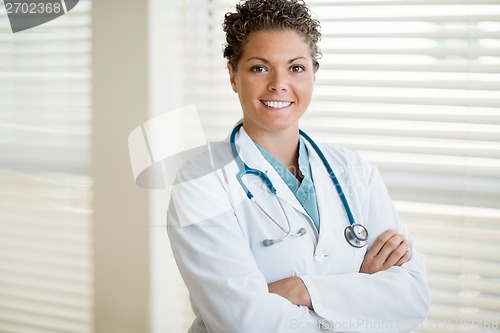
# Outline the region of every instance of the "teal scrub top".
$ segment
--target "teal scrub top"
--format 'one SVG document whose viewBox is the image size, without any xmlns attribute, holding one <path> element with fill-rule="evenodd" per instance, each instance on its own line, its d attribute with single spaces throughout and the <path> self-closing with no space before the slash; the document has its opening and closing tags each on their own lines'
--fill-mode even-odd
<svg viewBox="0 0 500 333">
<path fill-rule="evenodd" d="M 254 142 L 256 146 L 264 157 L 276 171 L 287 185 L 314 223 L 315 227 L 319 231 L 320 227 L 319 214 L 314 185 L 312 177 L 307 148 L 303 141 L 303 137 L 300 137 L 299 144 L 299 168 L 303 178 L 302 183 L 280 162 L 262 147 Z"/>
</svg>

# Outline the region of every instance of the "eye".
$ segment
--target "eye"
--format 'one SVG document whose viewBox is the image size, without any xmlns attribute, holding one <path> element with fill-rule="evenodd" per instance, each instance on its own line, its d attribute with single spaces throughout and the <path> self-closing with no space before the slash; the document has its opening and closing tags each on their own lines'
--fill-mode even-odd
<svg viewBox="0 0 500 333">
<path fill-rule="evenodd" d="M 300 73 L 305 71 L 305 67 L 300 65 L 295 65 L 290 68 L 290 70 L 291 72 L 296 73 Z"/>
<path fill-rule="evenodd" d="M 256 73 L 262 73 L 267 72 L 267 68 L 263 66 L 257 65 L 256 66 L 252 66 L 250 69 L 251 72 Z"/>
</svg>

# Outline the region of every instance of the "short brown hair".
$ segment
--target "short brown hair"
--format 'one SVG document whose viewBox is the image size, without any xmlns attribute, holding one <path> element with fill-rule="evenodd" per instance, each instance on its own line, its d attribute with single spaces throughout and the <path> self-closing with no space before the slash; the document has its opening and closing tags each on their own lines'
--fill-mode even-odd
<svg viewBox="0 0 500 333">
<path fill-rule="evenodd" d="M 270 30 L 292 30 L 304 37 L 310 46 L 313 63 L 315 69 L 319 68 L 319 60 L 321 53 L 317 44 L 321 37 L 319 21 L 311 17 L 311 13 L 304 1 L 298 0 L 245 0 L 236 5 L 236 12 L 230 12 L 226 13 L 223 25 L 223 29 L 226 34 L 226 43 L 223 55 L 231 64 L 235 71 L 242 54 L 244 46 L 248 40 L 250 34 L 254 32 Z"/>
</svg>

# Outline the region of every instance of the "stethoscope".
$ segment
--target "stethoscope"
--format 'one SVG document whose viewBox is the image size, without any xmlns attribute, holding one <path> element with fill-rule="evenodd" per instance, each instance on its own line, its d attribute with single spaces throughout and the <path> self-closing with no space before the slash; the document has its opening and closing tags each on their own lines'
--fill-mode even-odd
<svg viewBox="0 0 500 333">
<path fill-rule="evenodd" d="M 291 224 L 289 219 L 279 197 L 276 190 L 267 174 L 259 170 L 249 167 L 240 157 L 236 148 L 235 140 L 236 134 L 243 124 L 239 123 L 234 128 L 230 136 L 230 144 L 233 155 L 241 171 L 237 175 L 237 179 L 249 199 L 254 202 L 267 217 L 286 234 L 283 238 L 277 239 L 266 239 L 262 242 L 263 246 L 267 247 L 284 241 L 291 237 L 300 237 L 307 233 L 305 228 L 301 228 L 295 233 L 291 233 Z M 350 225 L 345 228 L 344 233 L 345 238 L 350 245 L 357 248 L 362 248 L 367 244 L 368 236 L 368 231 L 363 225 L 356 223 L 342 188 L 328 161 L 320 149 L 312 139 L 305 133 L 299 129 L 299 134 L 309 142 L 322 161 L 336 189 L 343 204 Z M 243 177 L 247 175 L 254 175 L 259 177 L 264 183 L 277 200 L 279 204 L 287 222 L 288 230 L 284 228 L 263 209 L 258 202 L 253 199 L 253 195 L 243 181 Z"/>
</svg>

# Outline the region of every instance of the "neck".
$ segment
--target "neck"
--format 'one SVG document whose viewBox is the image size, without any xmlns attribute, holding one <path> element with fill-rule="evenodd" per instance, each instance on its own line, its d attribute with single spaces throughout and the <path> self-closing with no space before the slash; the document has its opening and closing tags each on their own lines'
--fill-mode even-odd
<svg viewBox="0 0 500 333">
<path fill-rule="evenodd" d="M 279 131 L 267 132 L 269 131 L 258 131 L 245 127 L 245 122 L 243 126 L 248 135 L 252 138 L 252 140 L 261 146 L 272 155 L 281 163 L 288 168 L 293 175 L 300 180 L 302 179 L 299 169 L 298 161 L 299 153 L 299 134 L 298 127 L 294 127 Z"/>
</svg>

